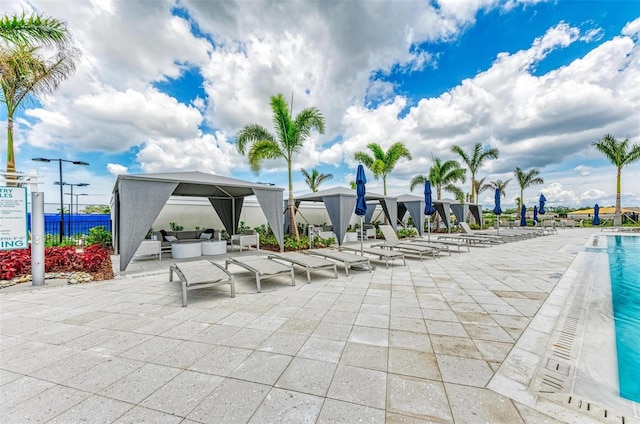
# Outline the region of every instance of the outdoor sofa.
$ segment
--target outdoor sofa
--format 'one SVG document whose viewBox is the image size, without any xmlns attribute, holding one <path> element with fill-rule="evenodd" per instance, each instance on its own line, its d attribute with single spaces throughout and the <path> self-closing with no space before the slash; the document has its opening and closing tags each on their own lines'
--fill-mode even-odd
<svg viewBox="0 0 640 424">
<path fill-rule="evenodd" d="M 221 240 L 221 235 L 218 230 L 210 229 L 206 229 L 204 230 L 185 230 L 181 231 L 165 230 L 156 231 L 155 233 L 156 239 L 161 242 L 161 251 L 171 251 L 171 242 L 192 242 L 210 240 Z"/>
</svg>

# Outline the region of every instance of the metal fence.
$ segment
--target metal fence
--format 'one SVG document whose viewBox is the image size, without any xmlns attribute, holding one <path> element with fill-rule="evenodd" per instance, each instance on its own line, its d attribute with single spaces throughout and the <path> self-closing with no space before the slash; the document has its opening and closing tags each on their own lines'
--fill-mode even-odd
<svg viewBox="0 0 640 424">
<path fill-rule="evenodd" d="M 93 214 L 65 215 L 64 216 L 64 233 L 66 236 L 81 235 L 88 235 L 90 229 L 96 227 L 101 226 L 105 227 L 111 233 L 111 219 L 110 215 Z M 45 234 L 50 234 L 55 235 L 60 234 L 60 214 L 45 214 L 45 223 L 44 228 Z M 31 216 L 29 213 L 28 218 L 28 228 L 31 228 Z"/>
</svg>

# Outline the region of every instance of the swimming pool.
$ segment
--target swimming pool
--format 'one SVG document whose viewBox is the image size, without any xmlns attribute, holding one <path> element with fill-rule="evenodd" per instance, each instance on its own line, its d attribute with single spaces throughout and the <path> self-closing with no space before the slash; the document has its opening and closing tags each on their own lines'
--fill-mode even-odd
<svg viewBox="0 0 640 424">
<path fill-rule="evenodd" d="M 640 403 L 640 237 L 608 236 L 608 249 L 612 296 L 613 311 L 615 326 L 620 396 Z"/>
</svg>

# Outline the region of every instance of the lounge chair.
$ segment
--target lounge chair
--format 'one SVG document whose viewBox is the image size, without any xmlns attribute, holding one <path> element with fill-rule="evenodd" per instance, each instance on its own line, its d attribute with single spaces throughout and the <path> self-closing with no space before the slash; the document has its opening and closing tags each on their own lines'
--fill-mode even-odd
<svg viewBox="0 0 640 424">
<path fill-rule="evenodd" d="M 255 274 L 257 292 L 261 293 L 261 279 L 266 277 L 289 274 L 291 279 L 291 285 L 295 287 L 295 279 L 293 267 L 281 263 L 263 256 L 241 256 L 226 259 L 225 266 L 228 270 L 229 265 L 232 264 L 243 268 Z"/>
<path fill-rule="evenodd" d="M 182 306 L 186 308 L 187 302 L 187 291 L 192 290 L 211 287 L 226 284 L 230 284 L 230 296 L 235 298 L 235 292 L 234 277 L 219 265 L 207 260 L 198 260 L 189 262 L 176 263 L 170 266 L 169 281 L 173 282 L 173 273 L 176 273 L 181 282 L 182 294 Z"/>
<path fill-rule="evenodd" d="M 452 240 L 436 239 L 430 240 L 422 238 L 415 238 L 410 241 L 414 242 L 427 245 L 442 246 L 448 246 L 449 248 L 448 250 L 450 254 L 451 247 L 457 247 L 458 251 L 461 252 L 463 247 L 466 247 L 467 251 L 470 251 L 469 245 L 466 241 L 462 240 Z"/>
<path fill-rule="evenodd" d="M 503 237 L 497 235 L 481 234 L 473 231 L 466 222 L 459 222 L 459 226 L 462 230 L 464 234 L 477 237 L 481 237 L 494 243 L 499 244 L 504 243 Z"/>
<path fill-rule="evenodd" d="M 444 246 L 439 247 L 431 246 L 425 246 L 418 244 L 420 243 L 405 242 L 399 240 L 395 231 L 390 225 L 380 225 L 379 227 L 385 238 L 385 243 L 374 245 L 372 247 L 377 247 L 398 250 L 407 254 L 411 254 L 418 255 L 422 259 L 425 254 L 431 255 L 434 258 L 445 250 Z"/>
<path fill-rule="evenodd" d="M 268 256 L 268 258 L 278 260 L 290 262 L 292 264 L 300 266 L 306 269 L 308 283 L 312 282 L 310 274 L 311 270 L 318 270 L 328 268 L 332 268 L 334 272 L 334 278 L 338 278 L 336 265 L 334 262 L 318 257 L 311 256 L 296 252 L 288 252 L 286 253 L 272 254 Z"/>
<path fill-rule="evenodd" d="M 361 252 L 376 256 L 381 260 L 384 260 L 387 269 L 389 266 L 389 261 L 399 259 L 403 260 L 403 263 L 406 267 L 406 262 L 405 257 L 403 253 L 399 251 L 395 251 L 388 249 L 379 248 L 368 246 L 363 246 Z M 339 249 L 341 250 L 352 251 L 356 253 L 360 252 L 361 248 L 344 246 Z"/>
<path fill-rule="evenodd" d="M 343 263 L 345 268 L 345 273 L 348 277 L 348 271 L 351 266 L 358 265 L 366 265 L 370 271 L 372 270 L 369 258 L 362 256 L 331 249 L 324 248 L 322 249 L 312 249 L 304 251 L 305 254 L 320 256 L 326 259 L 334 260 Z"/>
</svg>

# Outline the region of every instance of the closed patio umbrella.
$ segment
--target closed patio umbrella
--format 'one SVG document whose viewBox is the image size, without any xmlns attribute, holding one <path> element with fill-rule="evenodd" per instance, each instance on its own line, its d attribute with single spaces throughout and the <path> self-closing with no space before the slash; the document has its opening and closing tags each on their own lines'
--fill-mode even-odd
<svg viewBox="0 0 640 424">
<path fill-rule="evenodd" d="M 497 235 L 499 235 L 500 221 L 499 217 L 502 213 L 501 206 L 500 207 L 501 196 L 500 189 L 495 189 L 494 199 L 495 203 L 494 210 L 493 208 L 493 213 L 498 216 L 497 223 Z"/>
<path fill-rule="evenodd" d="M 538 212 L 538 207 L 536 206 L 534 206 L 533 211 L 533 216 L 534 226 L 538 225 L 537 224 Z"/>
<path fill-rule="evenodd" d="M 593 225 L 600 225 L 599 210 L 600 208 L 598 204 L 595 204 L 594 209 Z"/>
<path fill-rule="evenodd" d="M 526 206 L 523 204 L 521 209 L 521 213 L 520 226 L 525 226 L 527 225 L 526 218 Z"/>
<path fill-rule="evenodd" d="M 424 193 L 425 197 L 425 207 L 424 212 L 427 217 L 428 222 L 427 227 L 428 225 L 428 239 L 430 242 L 430 221 L 431 217 L 436 211 L 432 203 L 432 194 L 430 182 L 428 179 L 425 183 Z"/>
<path fill-rule="evenodd" d="M 364 168 L 362 164 L 359 164 L 357 169 L 356 180 L 356 187 L 357 197 L 355 211 L 356 215 L 360 216 L 361 242 L 361 254 L 363 257 L 363 241 L 364 237 L 363 218 L 367 210 L 367 206 L 365 198 L 366 192 L 366 178 Z"/>
<path fill-rule="evenodd" d="M 545 208 L 546 199 L 544 195 L 542 194 L 541 193 L 539 200 L 539 205 L 538 212 L 540 215 L 544 215 L 546 213 Z"/>
</svg>

